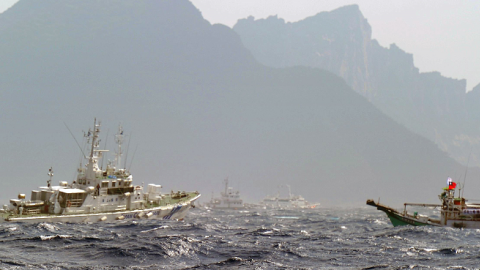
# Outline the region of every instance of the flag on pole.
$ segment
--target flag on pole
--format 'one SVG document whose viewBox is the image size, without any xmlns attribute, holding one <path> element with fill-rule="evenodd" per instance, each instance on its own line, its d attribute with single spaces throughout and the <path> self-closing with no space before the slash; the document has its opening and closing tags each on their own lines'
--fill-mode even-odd
<svg viewBox="0 0 480 270">
<path fill-rule="evenodd" d="M 455 189 L 456 185 L 456 184 L 457 183 L 453 182 L 449 185 L 449 189 Z"/>
<path fill-rule="evenodd" d="M 451 177 L 448 177 L 447 181 L 448 189 L 455 189 L 456 185 L 455 181 L 454 183 Z"/>
</svg>

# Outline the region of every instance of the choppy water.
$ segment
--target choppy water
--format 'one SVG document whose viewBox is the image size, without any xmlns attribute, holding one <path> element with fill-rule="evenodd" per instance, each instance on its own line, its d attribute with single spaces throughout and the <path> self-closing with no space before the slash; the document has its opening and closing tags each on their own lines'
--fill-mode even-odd
<svg viewBox="0 0 480 270">
<path fill-rule="evenodd" d="M 468 230 L 427 227 L 401 227 L 393 228 L 383 213 L 372 208 L 365 207 L 356 209 L 328 209 L 322 208 L 300 211 L 251 210 L 245 211 L 210 211 L 194 208 L 183 222 L 146 220 L 136 222 L 124 221 L 114 224 L 36 224 L 0 223 L 0 269 L 225 269 L 435 269 L 472 269 L 480 267 L 480 230 Z"/>
</svg>

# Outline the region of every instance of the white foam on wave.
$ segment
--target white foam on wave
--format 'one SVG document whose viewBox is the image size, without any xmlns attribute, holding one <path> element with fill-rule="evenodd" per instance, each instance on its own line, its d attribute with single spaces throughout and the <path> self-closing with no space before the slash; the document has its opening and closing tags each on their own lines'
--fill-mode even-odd
<svg viewBox="0 0 480 270">
<path fill-rule="evenodd" d="M 57 228 L 59 227 L 54 226 L 53 224 L 45 223 L 40 223 L 37 225 L 37 229 L 38 228 L 44 229 L 48 231 L 53 232 L 59 229 Z"/>
<path fill-rule="evenodd" d="M 280 219 L 299 219 L 299 217 L 295 216 L 274 216 L 275 218 Z"/>
<path fill-rule="evenodd" d="M 155 228 L 147 230 L 141 231 L 141 233 L 147 233 L 153 231 L 155 231 L 161 229 L 166 229 L 171 227 L 166 225 L 165 225 L 163 226 L 162 226 Z"/>
<path fill-rule="evenodd" d="M 310 236 L 310 234 L 305 230 L 301 230 L 301 234 L 308 236 Z"/>
<path fill-rule="evenodd" d="M 388 222 L 376 219 L 374 222 L 374 223 L 379 225 L 383 225 L 390 224 Z"/>
<path fill-rule="evenodd" d="M 43 241 L 45 241 L 57 238 L 61 238 L 63 239 L 70 238 L 73 236 L 67 235 L 40 235 L 40 239 Z"/>
</svg>

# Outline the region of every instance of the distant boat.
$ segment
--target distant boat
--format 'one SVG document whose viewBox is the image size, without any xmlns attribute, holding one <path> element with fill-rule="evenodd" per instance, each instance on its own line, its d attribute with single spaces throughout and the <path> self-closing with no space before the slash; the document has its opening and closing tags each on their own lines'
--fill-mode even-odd
<svg viewBox="0 0 480 270">
<path fill-rule="evenodd" d="M 420 226 L 439 226 L 472 229 L 480 229 L 480 204 L 468 203 L 466 199 L 462 197 L 460 190 L 459 191 L 458 197 L 455 197 L 455 190 L 456 184 L 449 177 L 447 186 L 439 196 L 438 196 L 442 204 L 405 203 L 403 211 L 399 211 L 370 199 L 365 204 L 375 207 L 379 210 L 385 212 L 390 220 L 393 226 L 401 226 L 405 225 Z M 407 210 L 408 206 L 426 207 L 433 208 L 439 208 L 441 215 L 439 220 L 425 215 L 421 215 L 416 211 L 410 214 Z"/>
<path fill-rule="evenodd" d="M 243 201 L 240 197 L 239 191 L 235 191 L 233 188 L 228 186 L 228 178 L 224 180 L 225 187 L 223 192 L 221 192 L 220 197 L 214 198 L 212 194 L 212 200 L 211 198 L 210 202 L 206 203 L 206 207 L 214 209 L 241 209 L 245 208 Z"/>
<path fill-rule="evenodd" d="M 281 197 L 279 192 L 274 196 L 268 196 L 260 203 L 264 208 L 275 209 L 301 209 L 314 208 L 319 205 L 318 203 L 314 204 L 311 204 L 307 201 L 302 196 L 298 195 L 292 195 L 290 185 L 285 185 L 288 189 L 288 197 Z"/>
<path fill-rule="evenodd" d="M 194 207 L 194 201 L 201 197 L 198 192 L 188 192 L 182 191 L 165 193 L 161 192 L 162 185 L 149 184 L 145 192 L 143 186 L 132 184 L 133 176 L 127 169 L 121 166 L 123 131 L 121 125 L 115 137 L 117 145 L 115 162 L 110 162 L 103 170 L 99 165 L 99 161 L 102 157 L 102 153 L 109 150 L 99 150 L 99 141 L 100 125 L 95 119 L 93 130 L 89 130 L 85 137 L 90 148 L 89 156 L 83 156 L 88 162 L 85 166 L 79 165 L 77 179 L 70 183 L 61 180 L 58 186 L 52 185 L 53 169 L 48 170 L 49 179 L 46 186 L 39 187 L 38 190 L 32 190 L 30 200 L 27 200 L 25 194 L 19 194 L 17 199 L 11 199 L 9 205 L 5 205 L 0 211 L 0 217 L 2 221 L 17 222 L 112 222 L 130 219 L 174 219 L 179 220 L 184 218 L 190 208 Z"/>
</svg>

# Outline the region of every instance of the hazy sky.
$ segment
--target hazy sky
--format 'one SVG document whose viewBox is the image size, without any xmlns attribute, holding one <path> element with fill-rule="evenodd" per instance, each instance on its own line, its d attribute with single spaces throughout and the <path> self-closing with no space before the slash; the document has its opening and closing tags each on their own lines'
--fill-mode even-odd
<svg viewBox="0 0 480 270">
<path fill-rule="evenodd" d="M 395 43 L 405 51 L 414 55 L 414 62 L 421 72 L 432 71 L 439 71 L 445 76 L 460 79 L 467 79 L 467 91 L 480 83 L 480 1 L 474 0 L 454 1 L 448 0 L 403 0 L 391 1 L 369 0 L 240 0 L 236 1 L 216 0 L 190 0 L 201 11 L 205 19 L 213 23 L 221 23 L 231 27 L 241 18 L 245 18 L 251 15 L 257 19 L 277 15 L 287 21 L 298 21 L 322 11 L 329 11 L 345 5 L 358 4 L 362 12 L 372 27 L 373 38 L 377 39 L 381 45 L 387 47 L 390 43 Z M 14 4 L 18 0 L 0 0 L 0 12 Z"/>
</svg>

